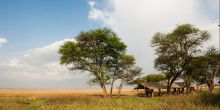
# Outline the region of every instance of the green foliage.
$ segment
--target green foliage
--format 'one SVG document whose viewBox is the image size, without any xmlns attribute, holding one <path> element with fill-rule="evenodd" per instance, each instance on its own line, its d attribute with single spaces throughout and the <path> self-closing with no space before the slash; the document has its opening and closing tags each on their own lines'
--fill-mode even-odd
<svg viewBox="0 0 220 110">
<path fill-rule="evenodd" d="M 142 78 L 138 77 L 140 78 L 137 78 L 128 82 L 129 85 L 137 85 L 141 83 L 145 83 L 146 81 Z"/>
<path fill-rule="evenodd" d="M 94 78 L 89 79 L 89 81 L 87 81 L 87 84 L 92 85 L 99 85 L 100 82 L 98 78 L 96 77 L 92 77 Z M 110 84 L 112 82 L 110 81 L 111 79 L 110 75 L 106 74 L 104 74 L 104 80 L 106 85 Z"/>
<path fill-rule="evenodd" d="M 156 33 L 153 38 L 152 41 L 152 46 L 155 47 L 155 51 L 158 56 L 155 61 L 155 67 L 159 70 L 165 71 L 166 72 L 171 73 L 176 72 L 177 74 L 179 70 L 183 69 L 183 65 L 184 67 L 189 59 L 190 60 L 192 56 L 197 55 L 197 53 L 201 51 L 198 47 L 202 45 L 203 42 L 207 41 L 210 37 L 209 33 L 206 31 L 201 31 L 193 26 L 189 24 L 182 24 L 184 25 L 179 25 L 170 33 L 166 34 Z"/>
<path fill-rule="evenodd" d="M 108 62 L 108 67 L 113 74 L 111 75 L 114 77 L 116 77 L 116 79 L 119 79 L 123 77 L 126 72 L 127 74 L 127 71 L 135 65 L 135 58 L 131 55 L 126 54 L 123 54 L 119 55 L 119 56 L 112 59 Z"/>
<path fill-rule="evenodd" d="M 71 64 L 72 66 L 71 70 L 82 70 L 89 71 L 95 75 L 97 75 L 98 68 L 99 69 L 101 69 L 97 66 L 105 66 L 107 62 L 113 58 L 118 56 L 122 53 L 124 53 L 126 49 L 126 45 L 119 39 L 115 33 L 110 30 L 106 28 L 105 28 L 93 30 L 86 32 L 82 32 L 76 37 L 76 41 L 70 42 L 71 41 L 66 42 L 60 47 L 59 52 L 61 55 L 61 64 L 67 64 L 65 65 Z"/>
<path fill-rule="evenodd" d="M 137 85 L 141 83 L 152 82 L 158 82 L 163 81 L 167 79 L 165 75 L 163 74 L 150 74 L 148 75 L 143 77 L 139 77 L 135 79 L 129 81 L 128 84 L 133 85 Z"/>
<path fill-rule="evenodd" d="M 145 75 L 144 80 L 147 82 L 158 82 L 166 80 L 166 77 L 162 74 L 150 74 L 146 76 Z"/>
<path fill-rule="evenodd" d="M 139 76 L 144 73 L 142 73 L 142 68 L 141 68 L 137 66 L 136 67 L 130 68 L 127 73 L 123 74 L 122 77 L 123 78 L 124 78 L 127 83 L 130 81 L 134 80 L 134 78 Z"/>
</svg>

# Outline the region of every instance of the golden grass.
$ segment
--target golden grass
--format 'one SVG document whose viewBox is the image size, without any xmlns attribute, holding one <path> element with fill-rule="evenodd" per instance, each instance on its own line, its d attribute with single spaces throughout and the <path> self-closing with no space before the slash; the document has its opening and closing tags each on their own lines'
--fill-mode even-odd
<svg viewBox="0 0 220 110">
<path fill-rule="evenodd" d="M 62 94 L 74 94 L 78 95 L 76 94 L 81 95 L 101 95 L 102 93 L 102 91 L 100 90 L 0 90 L 0 95 L 47 95 Z M 136 94 L 136 91 L 134 90 L 129 90 L 123 89 L 122 92 L 122 94 L 127 95 L 132 95 Z M 113 94 L 117 94 L 117 90 L 115 90 L 114 89 Z"/>
<path fill-rule="evenodd" d="M 216 93 L 214 94 L 206 92 L 197 93 L 189 95 L 168 96 L 156 97 L 150 98 L 152 97 L 138 97 L 136 94 L 137 92 L 133 90 L 122 90 L 123 96 L 114 96 L 113 98 L 107 97 L 106 99 L 99 95 L 102 94 L 102 90 L 0 90 L 0 110 L 220 110 L 220 94 Z M 115 95 L 118 91 L 114 91 Z"/>
</svg>

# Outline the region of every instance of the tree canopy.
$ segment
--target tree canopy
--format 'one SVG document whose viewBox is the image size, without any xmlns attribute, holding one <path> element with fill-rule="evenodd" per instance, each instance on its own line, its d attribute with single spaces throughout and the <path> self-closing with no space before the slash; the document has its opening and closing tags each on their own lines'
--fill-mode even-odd
<svg viewBox="0 0 220 110">
<path fill-rule="evenodd" d="M 146 82 L 159 82 L 165 80 L 166 80 L 166 79 L 165 75 L 161 74 L 150 74 L 146 76 L 143 78 Z"/>
</svg>

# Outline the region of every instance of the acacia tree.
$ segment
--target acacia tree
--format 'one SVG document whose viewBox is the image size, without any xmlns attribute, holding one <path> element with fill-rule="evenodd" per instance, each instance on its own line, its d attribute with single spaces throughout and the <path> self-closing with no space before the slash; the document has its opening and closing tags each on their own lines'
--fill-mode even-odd
<svg viewBox="0 0 220 110">
<path fill-rule="evenodd" d="M 122 90 L 124 84 L 127 84 L 131 81 L 135 79 L 135 77 L 139 76 L 144 73 L 142 73 L 142 68 L 141 68 L 137 66 L 134 67 L 125 69 L 124 68 L 124 72 L 122 74 L 118 75 L 118 78 L 121 79 L 121 82 L 118 89 L 118 94 L 120 95 L 121 94 L 121 90 Z"/>
<path fill-rule="evenodd" d="M 219 67 L 218 69 L 219 64 L 220 54 L 218 50 L 213 47 L 212 47 L 210 48 L 209 48 L 207 52 L 206 52 L 204 56 L 201 56 L 199 60 L 197 60 L 197 68 L 195 68 L 195 69 L 197 73 L 197 77 L 196 77 L 198 81 L 203 82 L 204 82 L 208 85 L 210 93 L 211 92 L 213 92 L 214 86 L 214 81 L 217 76 L 219 76 Z"/>
<path fill-rule="evenodd" d="M 112 95 L 112 94 L 114 83 L 116 80 L 122 78 L 122 75 L 128 70 L 132 68 L 135 64 L 135 59 L 132 55 L 122 54 L 119 56 L 114 57 L 111 61 L 110 59 L 110 62 L 108 64 L 108 68 L 109 68 L 112 74 L 110 74 L 112 78 L 111 84 L 110 95 L 111 97 Z M 133 76 L 132 72 L 131 74 L 130 72 L 130 76 Z"/>
<path fill-rule="evenodd" d="M 109 73 L 108 72 L 107 64 L 113 57 L 118 56 L 125 53 L 126 49 L 126 45 L 118 38 L 117 34 L 112 31 L 109 29 L 105 28 L 101 28 L 101 29 L 92 30 L 87 32 L 82 32 L 76 37 L 76 41 L 70 41 L 66 42 L 61 46 L 59 50 L 59 54 L 61 55 L 60 59 L 61 61 L 60 62 L 61 64 L 70 65 L 70 70 L 75 71 L 85 71 L 89 72 L 92 76 L 94 76 L 96 81 L 100 86 L 103 91 L 105 97 L 106 95 L 107 97 L 106 84 L 106 77 Z"/>
<path fill-rule="evenodd" d="M 157 48 L 155 49 L 157 57 L 155 60 L 155 67 L 159 70 L 163 71 L 163 73 L 166 73 L 168 79 L 167 84 L 167 93 L 171 92 L 170 91 L 170 88 L 172 84 L 180 75 L 184 75 L 184 79 L 187 89 L 189 89 L 190 85 L 190 81 L 192 74 L 190 73 L 190 69 L 188 68 L 190 64 L 193 59 L 193 57 L 197 56 L 200 51 L 199 46 L 200 46 L 206 41 L 210 38 L 210 34 L 206 31 L 202 31 L 189 24 L 182 24 L 184 25 L 179 25 L 171 32 L 167 34 L 157 33 L 154 36 L 152 42 L 152 47 L 153 47 Z"/>
<path fill-rule="evenodd" d="M 146 76 L 145 75 L 144 80 L 147 82 L 159 82 L 165 80 L 166 80 L 166 79 L 165 75 L 161 74 L 150 74 Z"/>
<path fill-rule="evenodd" d="M 136 78 L 128 82 L 129 85 L 137 85 L 141 83 L 145 83 L 146 81 L 145 82 L 144 78 L 139 77 L 137 78 Z"/>
<path fill-rule="evenodd" d="M 141 83 L 152 82 L 158 82 L 163 81 L 167 79 L 165 75 L 163 74 L 151 74 L 147 75 L 143 77 L 139 77 L 135 79 L 132 79 L 132 80 L 128 82 L 128 84 L 133 85 L 137 85 Z"/>
</svg>

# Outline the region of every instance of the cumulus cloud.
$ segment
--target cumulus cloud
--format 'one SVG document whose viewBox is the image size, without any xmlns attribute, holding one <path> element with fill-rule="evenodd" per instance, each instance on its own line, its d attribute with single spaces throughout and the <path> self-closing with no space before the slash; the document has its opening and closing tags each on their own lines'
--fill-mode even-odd
<svg viewBox="0 0 220 110">
<path fill-rule="evenodd" d="M 10 59 L 7 61 L 0 63 L 0 73 L 1 78 L 14 79 L 20 79 L 18 78 L 25 80 L 59 80 L 71 78 L 71 74 L 72 74 L 67 68 L 66 66 L 61 66 L 59 63 L 59 57 L 58 52 L 59 46 L 63 44 L 66 41 L 73 41 L 73 39 L 66 39 L 64 40 L 55 42 L 49 45 L 47 45 L 43 47 L 32 49 L 26 52 L 23 56 Z"/>
<path fill-rule="evenodd" d="M 58 50 L 60 46 L 61 45 L 66 41 L 72 41 L 75 39 L 63 39 L 65 40 L 58 41 L 42 47 L 36 48 L 26 51 L 23 55 L 19 57 L 19 56 L 9 59 L 4 59 L 4 62 L 1 58 L 0 67 L 0 88 L 23 88 L 28 89 L 26 88 L 33 89 L 86 89 L 91 89 L 98 88 L 97 86 L 93 86 L 91 87 L 85 82 L 89 80 L 89 74 L 85 72 L 81 73 L 77 73 L 72 71 L 69 71 L 67 66 L 64 66 L 60 65 L 59 61 L 59 57 Z"/>
<path fill-rule="evenodd" d="M 165 33 L 170 31 L 178 24 L 186 23 L 190 23 L 202 29 L 210 31 L 213 35 L 213 39 L 211 40 L 211 44 L 218 45 L 219 38 L 218 26 L 219 18 L 212 19 L 208 16 L 207 12 L 202 12 L 201 9 L 202 8 L 201 4 L 203 4 L 202 1 L 196 0 L 137 0 L 106 0 L 104 6 L 100 7 L 95 6 L 102 0 L 97 0 L 95 1 L 89 2 L 90 7 L 89 18 L 95 21 L 100 22 L 105 26 L 109 27 L 116 31 L 122 39 L 128 46 L 128 52 L 132 54 L 136 57 L 138 64 L 143 67 L 145 72 L 148 73 L 156 72 L 154 69 L 153 65 L 155 54 L 154 56 L 154 51 L 152 47 L 150 47 L 150 43 L 153 35 L 157 32 L 161 32 Z M 216 0 L 209 4 L 214 4 L 218 1 Z M 218 9 L 218 5 L 211 5 Z M 96 17 L 90 17 L 96 15 Z"/>
<path fill-rule="evenodd" d="M 7 39 L 3 38 L 0 37 L 0 48 L 3 44 L 7 43 Z"/>
<path fill-rule="evenodd" d="M 108 14 L 108 12 L 104 12 L 101 10 L 96 8 L 96 4 L 98 4 L 94 1 L 96 0 L 89 0 L 88 3 L 90 7 L 89 13 L 88 14 L 88 18 L 95 21 L 99 21 L 108 25 L 114 25 L 114 21 L 115 22 L 112 16 L 111 18 L 111 14 Z M 109 4 L 104 4 L 107 5 Z"/>
<path fill-rule="evenodd" d="M 100 19 L 98 18 L 103 17 L 104 13 L 103 15 L 102 11 L 98 10 L 94 8 L 95 2 L 96 1 L 91 1 L 87 2 L 89 3 L 91 10 L 89 12 L 89 18 L 95 20 Z"/>
</svg>

